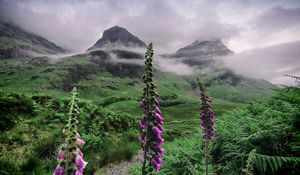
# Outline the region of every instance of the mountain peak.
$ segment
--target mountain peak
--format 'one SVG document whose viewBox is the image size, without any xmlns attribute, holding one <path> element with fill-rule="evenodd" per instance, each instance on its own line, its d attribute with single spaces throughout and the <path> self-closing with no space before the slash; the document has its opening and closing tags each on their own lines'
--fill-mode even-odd
<svg viewBox="0 0 300 175">
<path fill-rule="evenodd" d="M 222 43 L 223 44 L 222 40 L 219 38 L 209 38 L 211 39 L 203 40 L 198 40 L 194 41 L 191 45 L 197 45 L 202 43 L 205 42 L 217 43 L 221 44 Z"/>
<path fill-rule="evenodd" d="M 195 57 L 193 56 L 200 57 L 212 57 L 225 55 L 232 54 L 233 52 L 225 46 L 221 39 L 217 38 L 211 38 L 213 39 L 205 40 L 197 40 L 191 44 L 178 50 L 177 49 L 176 56 L 179 57 L 185 57 L 183 56 L 190 57 Z"/>
<path fill-rule="evenodd" d="M 114 26 L 104 31 L 102 35 L 102 38 L 97 41 L 92 47 L 88 49 L 88 51 L 91 50 L 99 48 L 103 48 L 120 47 L 124 46 L 127 47 L 146 47 L 146 44 L 137 37 L 132 34 L 126 29 L 122 27 L 118 26 Z"/>
</svg>

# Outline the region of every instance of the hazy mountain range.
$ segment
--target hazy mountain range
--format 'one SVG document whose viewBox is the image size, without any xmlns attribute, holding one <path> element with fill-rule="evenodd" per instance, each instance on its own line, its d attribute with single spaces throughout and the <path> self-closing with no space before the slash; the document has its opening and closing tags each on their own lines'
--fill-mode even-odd
<svg viewBox="0 0 300 175">
<path fill-rule="evenodd" d="M 229 69 L 223 64 L 220 58 L 234 54 L 234 52 L 227 48 L 225 44 L 219 38 L 212 38 L 214 39 L 201 41 L 197 40 L 189 45 L 179 49 L 172 54 L 165 54 L 161 55 L 155 54 L 154 64 L 156 69 L 162 72 L 170 72 L 179 75 L 187 75 L 191 78 L 197 76 L 202 76 L 210 82 L 219 81 L 219 83 L 228 83 L 235 86 L 238 85 L 244 86 L 243 83 L 249 84 L 254 81 L 260 82 L 263 87 L 274 87 L 266 81 L 250 79 L 240 75 Z M 81 71 L 86 69 L 83 65 L 76 66 L 76 71 L 72 73 L 72 78 L 63 83 L 62 88 L 69 91 L 74 83 L 82 79 L 91 74 L 96 74 L 100 69 L 109 72 L 114 76 L 129 77 L 141 77 L 143 73 L 143 60 L 146 44 L 140 39 L 126 29 L 118 26 L 114 26 L 104 31 L 101 38 L 97 40 L 94 45 L 87 49 L 87 51 L 78 55 L 88 60 L 99 67 L 94 70 L 91 68 L 85 72 Z M 68 51 L 62 48 L 42 37 L 27 32 L 13 24 L 2 23 L 0 30 L 0 42 L 1 40 L 0 55 L 0 59 L 29 58 L 37 57 L 36 61 L 42 56 L 57 54 L 64 54 Z M 62 59 L 75 57 L 76 55 Z M 185 71 L 189 73 L 182 74 Z M 44 56 L 41 60 L 45 60 Z M 81 74 L 76 74 L 76 72 Z"/>
<path fill-rule="evenodd" d="M 0 58 L 19 58 L 43 54 L 56 54 L 65 53 L 68 51 L 58 46 L 52 42 L 40 36 L 35 35 L 27 32 L 15 25 L 14 24 L 6 23 L 1 22 L 0 25 Z"/>
</svg>

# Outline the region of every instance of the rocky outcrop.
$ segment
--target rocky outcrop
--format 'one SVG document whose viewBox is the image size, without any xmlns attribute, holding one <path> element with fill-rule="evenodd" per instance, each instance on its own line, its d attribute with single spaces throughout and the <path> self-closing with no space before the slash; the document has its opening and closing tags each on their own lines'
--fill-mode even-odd
<svg viewBox="0 0 300 175">
<path fill-rule="evenodd" d="M 132 34 L 126 29 L 122 27 L 116 26 L 114 26 L 104 31 L 102 35 L 102 38 L 100 39 L 90 48 L 87 50 L 89 51 L 97 49 L 111 48 L 130 47 L 142 47 L 146 48 L 146 44 L 137 37 Z"/>
</svg>

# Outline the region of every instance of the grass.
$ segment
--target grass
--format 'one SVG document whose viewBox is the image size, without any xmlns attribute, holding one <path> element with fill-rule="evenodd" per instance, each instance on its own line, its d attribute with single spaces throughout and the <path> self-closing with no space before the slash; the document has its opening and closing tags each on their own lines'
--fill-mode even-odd
<svg viewBox="0 0 300 175">
<path fill-rule="evenodd" d="M 140 77 L 120 76 L 113 76 L 114 72 L 110 72 L 92 62 L 86 56 L 78 55 L 58 60 L 53 60 L 45 58 L 32 59 L 32 58 L 16 60 L 12 59 L 0 60 L 0 91 L 6 94 L 14 93 L 21 94 L 26 94 L 27 98 L 40 97 L 50 98 L 43 104 L 37 101 L 32 104 L 36 113 L 31 115 L 21 113 L 16 115 L 13 121 L 15 125 L 10 129 L 0 133 L 1 140 L 6 140 L 0 144 L 0 171 L 2 175 L 8 172 L 2 170 L 14 165 L 16 171 L 29 174 L 48 174 L 55 165 L 55 148 L 61 143 L 60 136 L 61 128 L 65 121 L 64 114 L 67 102 L 70 96 L 67 87 L 72 86 L 77 86 L 83 109 L 81 128 L 82 137 L 87 143 L 83 150 L 89 163 L 86 171 L 90 174 L 107 164 L 129 158 L 136 153 L 139 147 L 137 131 L 137 121 L 142 115 L 139 100 L 143 86 Z M 190 83 L 195 80 L 196 76 L 187 77 L 156 71 L 154 82 L 158 85 L 157 91 L 164 98 L 160 99 L 162 111 L 164 115 L 166 132 L 164 136 L 167 141 L 166 145 L 170 145 L 174 139 L 177 144 L 177 138 L 199 131 L 199 101 L 198 92 Z M 271 92 L 270 87 L 262 84 L 262 90 L 256 87 L 259 83 L 246 80 L 243 85 L 217 84 L 208 87 L 208 92 L 212 99 L 217 118 L 221 118 L 224 112 L 235 108 L 246 102 L 262 96 L 268 96 Z M 26 163 L 38 160 L 34 171 L 27 172 Z M 125 126 L 127 122 L 131 123 L 129 129 Z M 54 107 L 57 102 L 60 107 Z M 171 145 L 168 149 L 172 150 Z M 33 157 L 29 158 L 32 153 Z"/>
<path fill-rule="evenodd" d="M 252 149 L 256 150 L 252 174 L 289 174 L 294 175 L 299 174 L 300 156 L 299 143 L 299 118 L 300 92 L 299 88 L 286 88 L 278 91 L 268 98 L 251 102 L 236 109 L 225 113 L 220 117 L 215 119 L 215 137 L 213 141 L 210 145 L 209 162 L 209 174 L 245 174 L 246 162 Z M 152 173 L 156 175 L 187 174 L 193 175 L 205 173 L 204 168 L 204 147 L 201 137 L 200 127 L 188 135 L 163 144 L 165 150 L 165 154 L 163 158 L 164 162 L 159 172 Z M 141 164 L 139 163 L 130 168 L 128 175 L 138 175 L 141 171 Z"/>
</svg>

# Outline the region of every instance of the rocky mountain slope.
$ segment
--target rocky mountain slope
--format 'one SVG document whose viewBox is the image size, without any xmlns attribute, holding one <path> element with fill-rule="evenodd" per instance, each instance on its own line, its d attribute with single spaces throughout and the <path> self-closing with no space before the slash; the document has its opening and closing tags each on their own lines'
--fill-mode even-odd
<svg viewBox="0 0 300 175">
<path fill-rule="evenodd" d="M 221 40 L 222 39 L 214 38 L 210 40 L 198 41 L 200 40 L 198 40 L 187 46 L 182 48 L 178 49 L 175 54 L 171 55 L 174 57 L 203 57 L 201 58 L 208 57 L 214 57 L 227 55 L 235 53 L 234 52 L 227 48 Z"/>
<path fill-rule="evenodd" d="M 227 46 L 220 40 L 222 39 L 214 38 L 213 39 L 207 40 L 197 40 L 191 44 L 177 50 L 175 53 L 167 55 L 163 55 L 163 57 L 168 58 L 175 59 L 188 65 L 188 66 L 195 67 L 198 69 L 204 69 L 208 68 L 211 70 L 215 71 L 221 68 L 221 69 L 225 67 L 224 66 L 221 60 L 215 58 L 221 57 L 228 56 L 226 55 L 234 54 L 234 52 L 227 48 Z"/>
<path fill-rule="evenodd" d="M 3 58 L 18 58 L 29 57 L 37 55 L 59 54 L 67 52 L 66 50 L 62 48 L 42 37 L 30 33 L 13 24 L 8 23 L 0 22 L 0 59 Z"/>
<path fill-rule="evenodd" d="M 146 44 L 137 37 L 132 34 L 126 29 L 118 26 L 114 26 L 104 31 L 101 38 L 91 47 L 86 51 L 87 55 L 98 62 L 101 62 L 111 60 L 112 58 L 131 59 L 143 59 L 143 55 L 141 53 L 137 52 L 137 49 L 141 49 L 142 47 L 143 51 L 146 47 Z"/>
<path fill-rule="evenodd" d="M 116 26 L 114 26 L 104 31 L 101 38 L 91 47 L 87 50 L 89 51 L 97 49 L 113 48 L 128 47 L 141 47 L 145 48 L 146 46 L 146 44 L 137 37 L 132 34 L 126 29 L 122 27 Z"/>
<path fill-rule="evenodd" d="M 52 60 L 46 58 L 29 58 L 17 64 L 23 64 L 22 66 L 11 63 L 4 62 L 2 73 L 0 87 L 7 89 L 19 89 L 33 91 L 42 91 L 45 89 L 56 91 L 70 91 L 74 85 L 88 94 L 98 91 L 106 97 L 117 93 L 114 91 L 130 92 L 138 83 L 143 73 L 143 54 L 146 44 L 135 36 L 122 27 L 115 26 L 104 31 L 101 39 L 85 53 L 65 58 L 54 63 Z M 217 98 L 222 89 L 225 91 L 221 93 L 237 94 L 241 96 L 240 92 L 244 89 L 251 90 L 253 96 L 265 93 L 269 89 L 274 87 L 271 83 L 261 80 L 255 80 L 237 74 L 222 65 L 215 66 L 214 61 L 216 57 L 234 53 L 224 45 L 221 40 L 215 39 L 206 41 L 198 41 L 177 51 L 174 54 L 166 56 L 170 59 L 177 59 L 187 65 L 195 67 L 196 70 L 202 70 L 203 67 L 209 68 L 212 72 L 206 73 L 197 71 L 192 75 L 185 76 L 175 75 L 156 68 L 156 72 L 159 80 L 164 76 L 164 80 L 160 86 L 165 88 L 167 95 L 173 96 L 166 90 L 172 87 L 176 81 L 178 87 L 184 86 L 185 91 L 179 93 L 193 95 L 196 90 L 194 81 L 197 77 L 202 79 L 208 87 L 213 87 L 212 91 Z M 15 28 L 2 24 L 2 39 L 5 36 L 8 41 L 14 44 L 16 40 L 22 43 L 11 48 L 15 50 L 11 54 L 21 53 L 16 58 L 26 53 L 21 48 L 22 44 L 26 42 L 32 50 L 42 48 L 48 52 L 63 52 L 64 50 L 52 43 L 42 38 L 28 33 L 18 28 Z M 105 77 L 109 77 L 117 81 L 103 86 Z M 23 85 L 30 81 L 30 87 L 26 88 Z M 139 47 L 140 50 L 131 48 L 132 45 Z M 242 95 L 246 101 L 248 96 Z M 140 90 L 136 89 L 134 95 Z M 227 100 L 227 96 L 221 97 Z M 124 78 L 124 82 L 119 80 Z M 114 45 L 114 47 L 108 47 Z"/>
</svg>

